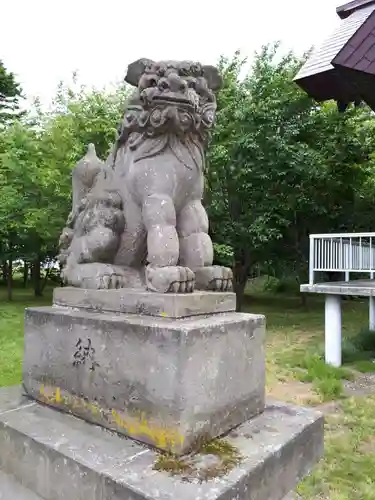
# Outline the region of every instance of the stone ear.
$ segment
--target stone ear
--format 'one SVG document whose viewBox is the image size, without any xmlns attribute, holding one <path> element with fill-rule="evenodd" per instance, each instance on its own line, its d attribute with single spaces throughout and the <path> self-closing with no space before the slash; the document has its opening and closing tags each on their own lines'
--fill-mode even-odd
<svg viewBox="0 0 375 500">
<path fill-rule="evenodd" d="M 153 64 L 153 61 L 145 58 L 142 58 L 128 65 L 127 73 L 125 79 L 126 82 L 132 85 L 137 87 L 139 82 L 140 78 L 144 72 L 147 67 Z"/>
<path fill-rule="evenodd" d="M 203 66 L 203 73 L 208 85 L 208 87 L 214 91 L 216 91 L 220 89 L 222 85 L 223 81 L 221 76 L 217 68 L 213 66 L 209 65 L 205 65 L 207 66 Z"/>
</svg>

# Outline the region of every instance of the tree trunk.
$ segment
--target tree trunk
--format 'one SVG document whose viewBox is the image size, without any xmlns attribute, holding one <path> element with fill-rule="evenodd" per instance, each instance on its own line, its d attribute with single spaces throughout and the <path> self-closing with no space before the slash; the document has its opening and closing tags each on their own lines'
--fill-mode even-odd
<svg viewBox="0 0 375 500">
<path fill-rule="evenodd" d="M 8 268 L 8 266 L 7 261 L 4 261 L 1 267 L 2 280 L 5 286 L 7 284 Z"/>
<path fill-rule="evenodd" d="M 242 282 L 237 282 L 235 283 L 236 303 L 236 311 L 238 312 L 242 311 L 243 306 L 244 302 L 245 291 L 246 281 L 244 283 Z"/>
<path fill-rule="evenodd" d="M 42 294 L 45 288 L 48 283 L 48 279 L 49 279 L 51 273 L 51 269 L 49 268 L 47 269 L 46 270 L 45 275 L 41 285 L 41 292 Z"/>
<path fill-rule="evenodd" d="M 25 261 L 24 260 L 23 278 L 23 287 L 26 288 L 27 286 L 29 275 L 29 263 Z"/>
<path fill-rule="evenodd" d="M 300 293 L 301 304 L 303 308 L 306 308 L 308 303 L 307 298 L 307 293 Z"/>
<path fill-rule="evenodd" d="M 305 293 L 299 292 L 300 300 L 301 298 L 301 303 L 302 307 L 306 308 L 308 303 L 307 297 L 307 293 Z M 296 277 L 296 279 L 299 289 L 301 285 L 301 281 L 299 275 L 297 274 Z"/>
<path fill-rule="evenodd" d="M 12 302 L 13 296 L 13 263 L 12 259 L 9 259 L 7 267 L 7 290 L 8 300 Z"/>
<path fill-rule="evenodd" d="M 39 257 L 38 257 L 33 261 L 32 266 L 32 276 L 33 280 L 34 292 L 35 297 L 41 297 L 42 295 L 41 280 L 41 263 Z"/>
<path fill-rule="evenodd" d="M 243 258 L 242 257 L 236 261 L 234 269 L 234 290 L 236 294 L 237 303 L 236 310 L 241 311 L 244 303 L 245 291 L 246 286 L 250 268 L 247 257 Z"/>
</svg>

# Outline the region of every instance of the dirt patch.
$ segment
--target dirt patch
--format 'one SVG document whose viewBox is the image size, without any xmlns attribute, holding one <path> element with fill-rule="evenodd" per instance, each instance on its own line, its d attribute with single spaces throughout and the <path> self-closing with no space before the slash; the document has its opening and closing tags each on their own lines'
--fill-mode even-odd
<svg viewBox="0 0 375 500">
<path fill-rule="evenodd" d="M 315 406 L 320 404 L 321 400 L 313 389 L 311 384 L 293 380 L 277 382 L 268 388 L 268 395 L 282 401 L 299 405 L 311 405 Z"/>
<path fill-rule="evenodd" d="M 374 454 L 375 452 L 375 436 L 371 437 L 366 441 L 366 442 L 362 444 L 360 448 L 360 452 L 364 454 Z"/>
<path fill-rule="evenodd" d="M 341 410 L 340 402 L 332 401 L 319 405 L 316 409 L 324 414 L 324 415 L 329 416 L 334 416 L 338 414 Z"/>
</svg>

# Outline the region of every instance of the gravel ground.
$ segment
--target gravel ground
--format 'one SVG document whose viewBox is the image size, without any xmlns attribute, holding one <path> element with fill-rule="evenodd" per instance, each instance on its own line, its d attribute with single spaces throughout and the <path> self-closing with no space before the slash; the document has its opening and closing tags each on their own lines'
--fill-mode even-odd
<svg viewBox="0 0 375 500">
<path fill-rule="evenodd" d="M 348 396 L 363 396 L 375 394 L 375 373 L 368 373 L 364 374 L 359 374 L 354 381 L 344 381 L 345 393 Z"/>
</svg>

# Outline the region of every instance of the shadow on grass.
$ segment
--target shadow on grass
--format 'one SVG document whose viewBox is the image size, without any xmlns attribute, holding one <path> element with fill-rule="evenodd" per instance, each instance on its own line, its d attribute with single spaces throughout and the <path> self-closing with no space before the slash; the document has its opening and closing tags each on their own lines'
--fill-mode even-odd
<svg viewBox="0 0 375 500">
<path fill-rule="evenodd" d="M 342 343 L 342 353 L 343 363 L 348 365 L 363 373 L 374 372 L 375 370 L 375 332 L 367 329 L 362 329 L 358 334 L 350 337 L 344 337 Z"/>
</svg>

